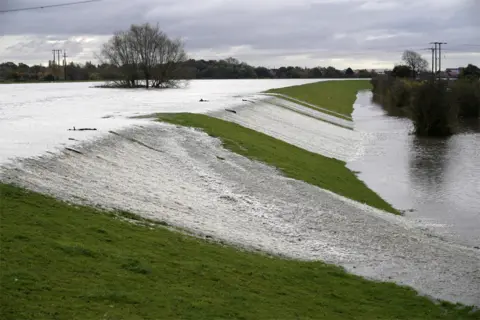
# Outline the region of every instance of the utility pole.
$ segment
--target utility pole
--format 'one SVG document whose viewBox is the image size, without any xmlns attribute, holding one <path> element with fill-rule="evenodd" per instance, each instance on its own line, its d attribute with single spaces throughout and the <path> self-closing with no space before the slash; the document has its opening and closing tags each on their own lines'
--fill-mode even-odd
<svg viewBox="0 0 480 320">
<path fill-rule="evenodd" d="M 441 42 L 437 44 L 439 44 L 439 72 L 443 71 L 441 69 L 441 45 L 444 44 L 448 44 L 445 42 Z"/>
<path fill-rule="evenodd" d="M 56 49 L 52 50 L 53 54 L 53 58 L 52 65 L 51 64 L 53 78 L 55 81 L 55 63 L 56 59 L 55 50 Z"/>
<path fill-rule="evenodd" d="M 63 54 L 64 61 L 63 59 L 64 71 L 64 79 L 66 82 L 67 78 L 67 64 L 66 60 L 67 56 L 66 54 L 66 50 L 64 50 L 64 56 Z"/>
<path fill-rule="evenodd" d="M 52 52 L 53 52 L 53 56 L 54 60 L 52 68 L 54 79 L 55 77 L 55 70 L 57 70 L 56 65 L 55 54 L 57 54 L 58 62 L 58 67 L 60 64 L 60 53 L 62 50 L 57 49 L 53 49 Z M 59 76 L 57 76 L 57 81 L 59 78 Z"/>
<path fill-rule="evenodd" d="M 438 42 L 432 42 L 429 44 L 434 44 L 434 69 L 433 67 L 434 71 L 434 74 L 436 74 L 437 68 L 437 46 Z"/>
<path fill-rule="evenodd" d="M 434 58 L 435 48 L 431 47 L 433 48 L 425 48 L 425 50 L 430 50 L 432 55 L 431 69 L 432 77 L 434 74 Z"/>
<path fill-rule="evenodd" d="M 435 45 L 435 72 L 436 74 L 440 72 L 441 72 L 441 45 L 444 44 L 448 44 L 444 42 L 432 42 L 430 43 Z M 437 56 L 437 44 L 438 46 L 438 59 Z M 438 69 L 437 66 L 437 59 L 438 61 Z"/>
</svg>

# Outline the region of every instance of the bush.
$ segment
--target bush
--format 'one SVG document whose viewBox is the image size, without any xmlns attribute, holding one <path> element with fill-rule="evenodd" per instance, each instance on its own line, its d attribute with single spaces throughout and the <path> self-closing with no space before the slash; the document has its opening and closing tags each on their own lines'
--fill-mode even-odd
<svg viewBox="0 0 480 320">
<path fill-rule="evenodd" d="M 404 114 L 404 107 L 410 106 L 411 100 L 411 90 L 412 86 L 411 81 L 391 78 L 383 76 L 371 80 L 373 88 L 373 101 L 383 106 L 390 115 L 400 116 Z"/>
<path fill-rule="evenodd" d="M 453 95 L 448 89 L 448 84 L 442 80 L 437 82 L 426 82 L 416 86 L 412 90 L 412 97 L 411 104 L 409 108 L 409 115 L 413 122 L 415 130 L 415 134 L 419 136 L 448 136 L 453 134 L 457 128 L 458 120 L 458 106 L 452 99 Z"/>
<path fill-rule="evenodd" d="M 473 81 L 465 79 L 459 79 L 453 83 L 451 87 L 452 97 L 453 100 L 459 110 L 459 116 L 465 118 L 476 118 L 480 117 L 480 81 Z"/>
<path fill-rule="evenodd" d="M 391 106 L 393 107 L 402 108 L 410 105 L 411 95 L 411 86 L 407 85 L 407 81 L 402 80 L 394 81 L 394 82 L 390 89 L 388 98 Z"/>
</svg>

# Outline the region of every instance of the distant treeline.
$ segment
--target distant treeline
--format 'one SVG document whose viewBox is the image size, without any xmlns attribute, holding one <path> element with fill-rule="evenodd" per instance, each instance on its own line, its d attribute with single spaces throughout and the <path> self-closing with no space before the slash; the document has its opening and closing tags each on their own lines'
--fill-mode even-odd
<svg viewBox="0 0 480 320">
<path fill-rule="evenodd" d="M 288 78 L 370 78 L 376 75 L 375 71 L 371 70 L 353 70 L 349 68 L 345 70 L 340 70 L 333 67 L 322 67 L 306 68 L 290 66 L 277 68 L 255 67 L 239 61 L 233 58 L 228 58 L 223 60 L 197 60 L 193 59 L 187 60 L 181 64 L 182 78 L 187 79 L 257 79 Z M 66 67 L 62 66 L 46 66 L 36 65 L 30 66 L 23 63 L 16 64 L 12 62 L 0 63 L 0 81 L 13 82 L 44 81 L 65 80 L 74 81 L 117 80 L 121 79 L 121 73 L 119 68 L 107 63 L 99 64 L 88 62 L 84 64 L 69 63 Z"/>
</svg>

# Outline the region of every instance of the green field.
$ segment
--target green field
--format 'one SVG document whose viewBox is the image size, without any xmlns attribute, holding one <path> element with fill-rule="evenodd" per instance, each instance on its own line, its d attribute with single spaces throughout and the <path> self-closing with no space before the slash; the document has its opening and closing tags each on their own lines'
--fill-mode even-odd
<svg viewBox="0 0 480 320">
<path fill-rule="evenodd" d="M 327 81 L 289 87 L 269 90 L 266 93 L 280 93 L 315 105 L 323 108 L 343 114 L 347 116 L 351 116 L 353 109 L 353 105 L 356 99 L 356 93 L 361 90 L 369 90 L 373 89 L 369 80 L 342 80 L 340 81 Z"/>
<path fill-rule="evenodd" d="M 408 320 L 419 319 L 479 319 L 480 313 L 447 303 L 436 304 L 425 298 L 417 296 L 413 290 L 392 284 L 372 282 L 346 273 L 336 267 L 317 262 L 303 262 L 279 259 L 242 251 L 190 237 L 158 226 L 146 227 L 123 221 L 110 214 L 90 208 L 72 206 L 44 196 L 0 183 L 0 239 L 1 243 L 0 266 L 0 320 L 53 319 L 266 319 L 403 319 Z"/>
<path fill-rule="evenodd" d="M 371 190 L 345 166 L 345 162 L 310 152 L 264 134 L 227 121 L 199 114 L 182 113 L 180 114 L 162 114 L 158 117 L 163 121 L 179 125 L 200 128 L 210 135 L 221 139 L 225 148 L 242 155 L 271 165 L 281 170 L 286 176 L 309 183 L 349 198 L 392 213 L 399 213 L 393 207 Z"/>
</svg>

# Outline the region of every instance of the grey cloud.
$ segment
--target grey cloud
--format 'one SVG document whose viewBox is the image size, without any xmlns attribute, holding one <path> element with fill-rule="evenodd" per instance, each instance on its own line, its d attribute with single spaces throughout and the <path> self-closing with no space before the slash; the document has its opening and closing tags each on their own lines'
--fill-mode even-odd
<svg viewBox="0 0 480 320">
<path fill-rule="evenodd" d="M 0 15 L 0 32 L 6 35 L 32 34 L 41 36 L 110 35 L 113 31 L 127 28 L 131 23 L 156 22 L 170 35 L 186 38 L 187 49 L 194 51 L 208 49 L 223 51 L 230 47 L 248 45 L 253 49 L 286 54 L 290 52 L 301 52 L 321 57 L 350 55 L 354 57 L 396 55 L 405 48 L 424 49 L 430 41 L 445 41 L 451 43 L 456 51 L 474 51 L 472 47 L 461 47 L 460 44 L 479 43 L 480 19 L 476 18 L 480 13 L 480 0 L 316 0 L 259 0 L 158 0 L 105 0 L 101 2 L 39 11 L 29 11 Z M 8 6 L 25 7 L 38 5 L 38 0 L 8 1 Z M 66 0 L 42 0 L 48 3 L 58 3 Z M 338 38 L 338 33 L 346 36 Z"/>
</svg>

